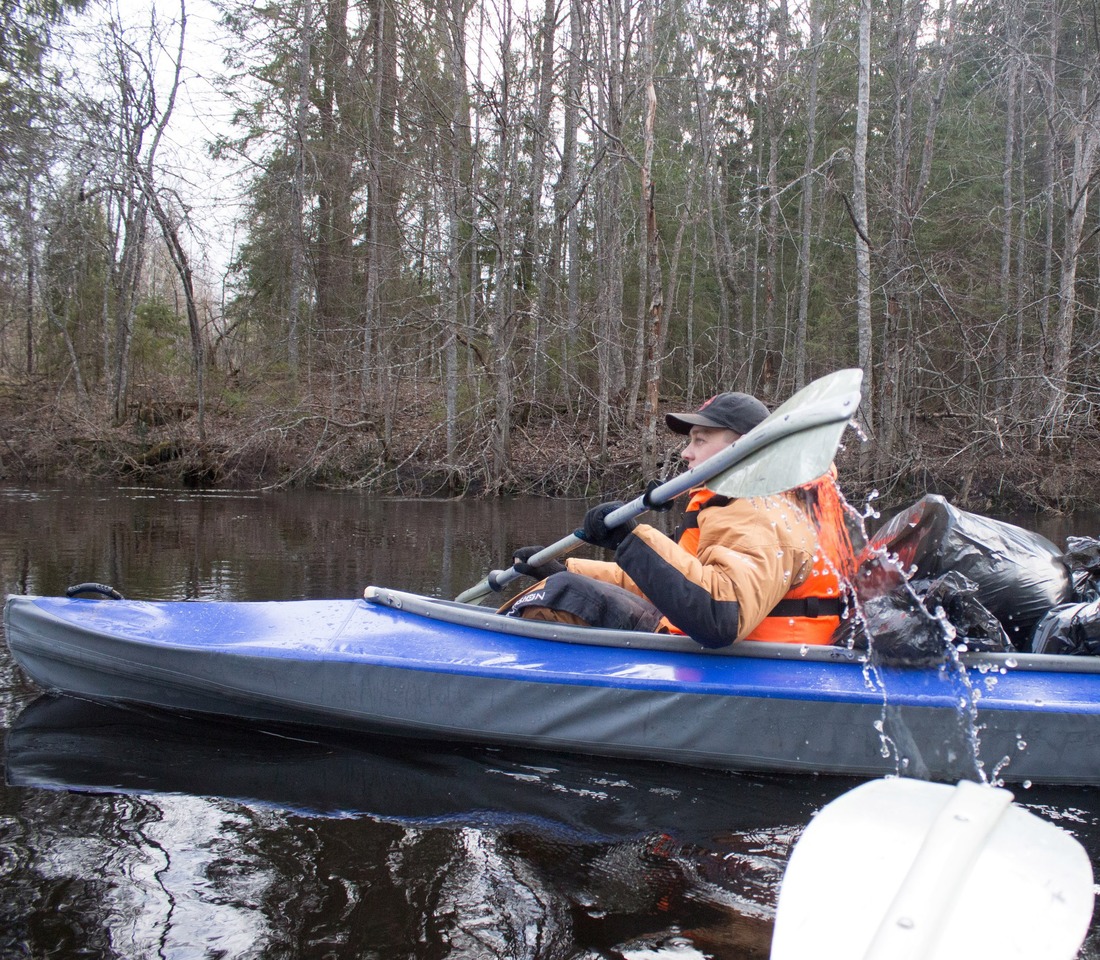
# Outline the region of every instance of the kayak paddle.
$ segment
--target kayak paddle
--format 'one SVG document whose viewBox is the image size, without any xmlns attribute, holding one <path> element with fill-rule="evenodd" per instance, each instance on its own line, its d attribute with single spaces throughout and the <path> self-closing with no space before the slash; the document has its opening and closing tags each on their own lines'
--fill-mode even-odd
<svg viewBox="0 0 1100 960">
<path fill-rule="evenodd" d="M 1088 931 L 1093 909 L 1093 873 L 1085 848 L 1066 831 L 1016 806 L 1009 791 L 964 780 L 954 786 L 905 778 L 888 778 L 862 784 L 826 805 L 811 821 L 792 852 L 779 893 L 770 960 L 936 960 L 1012 960 L 1073 960 Z"/>
<path fill-rule="evenodd" d="M 853 368 L 834 372 L 808 384 L 737 441 L 703 463 L 654 488 L 646 497 L 640 496 L 609 514 L 605 519 L 608 528 L 618 526 L 656 506 L 660 506 L 692 488 L 705 485 L 716 492 L 733 498 L 771 495 L 808 483 L 828 470 L 845 429 L 859 407 L 862 370 Z M 513 568 L 493 571 L 478 584 L 456 597 L 459 602 L 475 602 L 522 575 Z M 527 562 L 534 567 L 568 553 L 583 543 L 576 531 L 533 555 Z"/>
</svg>

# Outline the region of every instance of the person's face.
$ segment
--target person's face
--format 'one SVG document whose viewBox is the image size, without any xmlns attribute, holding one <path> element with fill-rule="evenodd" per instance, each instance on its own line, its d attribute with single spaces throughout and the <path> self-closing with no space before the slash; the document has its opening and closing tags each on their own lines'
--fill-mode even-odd
<svg viewBox="0 0 1100 960">
<path fill-rule="evenodd" d="M 730 429 L 693 426 L 690 431 L 688 442 L 681 452 L 681 457 L 692 467 L 698 466 L 739 439 L 740 434 Z"/>
</svg>

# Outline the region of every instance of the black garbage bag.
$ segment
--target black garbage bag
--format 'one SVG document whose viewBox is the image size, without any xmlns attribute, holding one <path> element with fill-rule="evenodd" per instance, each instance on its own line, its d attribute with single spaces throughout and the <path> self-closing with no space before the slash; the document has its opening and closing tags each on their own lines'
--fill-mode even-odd
<svg viewBox="0 0 1100 960">
<path fill-rule="evenodd" d="M 1032 651 L 1036 653 L 1100 656 L 1100 599 L 1090 601 L 1066 604 L 1054 608 L 1040 621 L 1034 632 Z"/>
<path fill-rule="evenodd" d="M 1085 537 L 1068 537 L 1066 541 L 1066 551 L 1063 558 L 1071 573 L 1075 598 L 1079 601 L 1086 601 L 1100 599 L 1100 539 Z"/>
<path fill-rule="evenodd" d="M 884 548 L 896 557 L 913 580 L 933 580 L 953 570 L 977 585 L 976 600 L 998 619 L 1016 650 L 1029 650 L 1034 627 L 1051 608 L 1074 598 L 1070 572 L 1057 547 L 1046 538 L 1017 526 L 957 509 L 939 495 L 928 495 L 889 521 L 870 538 L 869 549 Z"/>
<path fill-rule="evenodd" d="M 854 614 L 843 619 L 833 637 L 834 644 L 870 651 L 874 662 L 891 665 L 896 664 L 923 665 L 942 662 L 946 659 L 949 639 L 943 623 L 926 608 L 897 564 L 882 552 L 863 554 L 852 586 L 856 600 Z"/>
<path fill-rule="evenodd" d="M 935 615 L 940 609 L 955 632 L 954 642 L 976 652 L 1010 652 L 1015 649 L 1001 623 L 978 599 L 979 586 L 958 571 L 950 571 L 932 581 L 922 580 L 912 581 L 911 587 L 929 612 Z"/>
<path fill-rule="evenodd" d="M 953 570 L 933 580 L 908 580 L 890 560 L 880 556 L 865 557 L 856 580 L 860 615 L 843 621 L 833 641 L 859 649 L 871 648 L 879 662 L 890 664 L 926 664 L 943 661 L 950 642 L 976 652 L 1011 652 L 1014 648 L 1000 622 L 977 599 L 978 585 Z"/>
</svg>

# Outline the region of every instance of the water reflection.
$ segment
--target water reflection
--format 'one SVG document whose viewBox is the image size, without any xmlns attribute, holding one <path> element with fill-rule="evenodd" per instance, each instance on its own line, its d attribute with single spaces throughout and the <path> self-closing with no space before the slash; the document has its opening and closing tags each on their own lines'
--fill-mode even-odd
<svg viewBox="0 0 1100 960">
<path fill-rule="evenodd" d="M 257 730 L 161 713 L 45 696 L 25 707 L 6 737 L 8 786 L 29 791 L 28 834 L 34 838 L 21 869 L 28 888 L 66 889 L 67 914 L 107 933 L 112 956 L 143 957 L 187 943 L 237 957 L 277 955 L 295 935 L 308 939 L 310 956 L 355 955 L 355 942 L 388 946 L 378 955 L 549 957 L 575 956 L 579 940 L 608 949 L 661 941 L 689 930 L 692 943 L 728 944 L 765 956 L 778 881 L 792 843 L 813 810 L 852 785 L 850 781 L 744 777 L 651 764 L 618 764 L 526 752 L 432 746 L 391 739 L 368 746 L 352 738 L 303 739 L 301 731 Z M 75 883 L 98 872 L 99 880 L 76 895 Z"/>
<path fill-rule="evenodd" d="M 434 596 L 453 596 L 481 578 L 520 542 L 560 539 L 570 502 L 529 500 L 520 508 L 508 501 L 395 500 L 348 493 L 204 494 L 171 490 L 52 490 L 46 491 L 0 490 L 0 505 L 6 517 L 0 574 L 8 592 L 56 593 L 73 583 L 92 580 L 113 584 L 128 597 L 166 599 L 292 599 L 358 595 L 368 583 L 411 589 Z"/>
</svg>

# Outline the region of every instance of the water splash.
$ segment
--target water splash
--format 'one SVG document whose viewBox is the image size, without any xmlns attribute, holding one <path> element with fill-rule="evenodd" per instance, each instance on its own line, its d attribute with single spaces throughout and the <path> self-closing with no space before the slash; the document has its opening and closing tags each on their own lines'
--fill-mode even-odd
<svg viewBox="0 0 1100 960">
<path fill-rule="evenodd" d="M 851 610 L 841 623 L 849 648 L 867 650 L 863 668 L 866 685 L 882 696 L 882 711 L 874 726 L 879 736 L 881 757 L 893 760 L 896 774 L 900 776 L 909 769 L 912 758 L 891 730 L 892 709 L 882 668 L 897 665 L 920 665 L 940 668 L 949 682 L 957 683 L 961 693 L 956 702 L 962 745 L 968 756 L 967 766 L 981 782 L 989 782 L 981 756 L 981 727 L 978 708 L 984 691 L 992 690 L 990 684 L 975 684 L 962 658 L 966 648 L 943 607 L 937 604 L 930 612 L 912 587 L 913 567 L 904 568 L 900 559 L 882 546 L 873 546 L 866 528 L 867 521 L 881 516 L 873 504 L 880 494 L 875 489 L 859 511 L 841 497 L 851 542 L 860 563 L 853 576 L 842 577 L 848 583 Z M 1010 758 L 1004 758 L 993 768 L 993 783 L 997 783 Z M 897 714 L 898 733 L 905 732 L 902 718 Z"/>
</svg>

